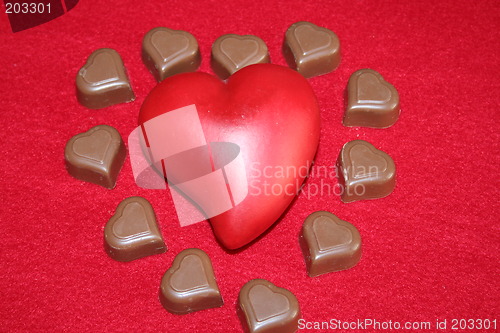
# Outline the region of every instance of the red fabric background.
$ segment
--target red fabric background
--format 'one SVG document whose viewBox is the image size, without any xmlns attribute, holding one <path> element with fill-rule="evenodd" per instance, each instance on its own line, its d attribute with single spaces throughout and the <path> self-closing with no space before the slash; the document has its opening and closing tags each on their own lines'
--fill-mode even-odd
<svg viewBox="0 0 500 333">
<path fill-rule="evenodd" d="M 300 303 L 304 320 L 312 321 L 373 319 L 399 321 L 430 321 L 434 326 L 436 319 L 469 318 L 499 319 L 499 190 L 499 70 L 500 10 L 499 1 L 279 1 L 229 2 L 143 1 L 81 1 L 71 12 L 46 24 L 18 33 L 0 34 L 1 148 L 0 186 L 2 194 L 0 252 L 0 331 L 92 331 L 237 332 L 241 330 L 235 306 L 239 289 L 251 278 L 264 278 L 295 293 Z M 168 193 L 139 189 L 134 182 L 128 158 L 113 191 L 73 179 L 64 168 L 63 147 L 70 137 L 101 123 L 116 127 L 125 139 L 134 128 L 141 102 L 156 83 L 139 58 L 142 36 L 153 27 L 162 26 L 189 31 L 198 39 L 204 59 L 200 70 L 210 72 L 209 59 L 211 45 L 222 33 L 256 34 L 268 44 L 272 62 L 285 65 L 281 52 L 282 37 L 289 24 L 303 19 L 334 30 L 341 40 L 343 55 L 341 66 L 333 73 L 309 80 L 320 102 L 322 126 L 317 165 L 332 166 L 343 143 L 360 137 L 389 153 L 397 164 L 398 182 L 394 193 L 385 199 L 344 204 L 334 195 L 314 196 L 300 195 L 282 221 L 256 243 L 240 253 L 226 253 L 215 240 L 207 222 L 180 228 Z M 297 237 L 305 217 L 316 210 L 327 210 L 354 224 L 362 234 L 364 250 L 360 264 L 352 269 L 315 278 L 307 277 Z M 211 256 L 225 306 L 178 317 L 163 310 L 158 300 L 159 281 L 177 253 L 189 247 L 199 247 Z M 131 195 L 142 195 L 153 203 L 169 252 L 128 263 L 115 262 L 103 252 L 103 227 L 120 201 Z M 352 71 L 368 67 L 379 71 L 400 92 L 402 109 L 400 120 L 390 129 L 345 128 L 342 124 L 344 88 Z M 75 74 L 93 50 L 103 47 L 115 48 L 125 60 L 137 101 L 100 110 L 89 110 L 79 105 L 75 97 Z M 312 176 L 307 185 L 336 184 L 336 179 Z M 1 26 L 7 27 L 3 12 Z"/>
</svg>

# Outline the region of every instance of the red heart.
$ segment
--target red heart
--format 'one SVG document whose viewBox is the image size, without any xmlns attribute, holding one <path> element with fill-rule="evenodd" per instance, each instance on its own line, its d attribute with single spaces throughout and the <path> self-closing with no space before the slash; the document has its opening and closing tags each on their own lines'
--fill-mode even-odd
<svg viewBox="0 0 500 333">
<path fill-rule="evenodd" d="M 283 213 L 289 205 L 300 187 L 314 158 L 319 140 L 319 108 L 313 91 L 306 79 L 295 71 L 285 67 L 269 64 L 256 64 L 244 68 L 232 75 L 225 83 L 211 75 L 199 72 L 175 75 L 166 79 L 153 89 L 142 105 L 139 117 L 139 125 L 166 112 L 190 105 L 195 104 L 207 142 L 231 142 L 239 145 L 245 165 L 249 189 L 248 195 L 240 204 L 225 212 L 210 219 L 215 234 L 224 246 L 230 249 L 234 249 L 244 246 L 256 238 L 272 225 Z"/>
</svg>

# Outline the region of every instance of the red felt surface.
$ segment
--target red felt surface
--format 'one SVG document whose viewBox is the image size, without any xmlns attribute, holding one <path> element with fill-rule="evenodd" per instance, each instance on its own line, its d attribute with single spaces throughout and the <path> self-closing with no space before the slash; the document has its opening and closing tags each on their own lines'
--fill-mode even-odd
<svg viewBox="0 0 500 333">
<path fill-rule="evenodd" d="M 353 320 L 372 318 L 381 321 L 429 321 L 434 329 L 436 319 L 480 318 L 499 319 L 499 190 L 499 73 L 500 8 L 499 1 L 260 1 L 196 2 L 174 1 L 81 1 L 72 11 L 48 23 L 22 32 L 0 34 L 1 150 L 0 186 L 2 194 L 0 252 L 0 331 L 90 331 L 237 332 L 241 330 L 235 306 L 239 289 L 251 278 L 264 278 L 295 293 L 300 303 L 303 317 L 306 321 Z M 314 175 L 281 222 L 256 243 L 239 253 L 226 253 L 215 240 L 207 222 L 180 228 L 169 193 L 140 189 L 134 184 L 129 159 L 125 163 L 114 191 L 73 179 L 64 168 L 63 150 L 67 139 L 98 124 L 114 125 L 125 138 L 135 128 L 140 105 L 156 82 L 139 59 L 142 36 L 153 27 L 162 26 L 189 31 L 198 39 L 204 59 L 200 70 L 210 72 L 209 57 L 211 45 L 219 35 L 230 33 L 258 35 L 268 44 L 272 62 L 285 65 L 281 52 L 282 37 L 289 24 L 304 19 L 334 30 L 341 40 L 343 58 L 340 67 L 333 73 L 309 80 L 319 99 L 322 120 L 321 141 L 316 161 L 318 166 L 333 166 L 342 144 L 355 138 L 365 139 L 392 155 L 399 173 L 396 191 L 385 199 L 343 204 L 336 195 L 324 193 L 338 181 L 327 175 Z M 307 277 L 297 237 L 305 216 L 317 210 L 327 210 L 354 224 L 362 234 L 364 250 L 360 264 L 352 269 L 315 278 Z M 178 317 L 166 312 L 158 301 L 159 281 L 177 253 L 188 247 L 198 247 L 210 254 L 225 306 Z M 131 195 L 145 196 L 154 206 L 169 252 L 129 263 L 114 262 L 103 252 L 103 227 L 120 201 Z M 343 91 L 352 71 L 368 67 L 379 71 L 400 92 L 402 112 L 397 124 L 385 130 L 342 127 Z M 76 73 L 93 50 L 103 47 L 114 48 L 122 55 L 138 100 L 100 110 L 89 110 L 76 103 L 74 83 Z M 323 185 L 323 195 L 311 195 Z M 4 13 L 0 27 L 6 28 Z"/>
</svg>

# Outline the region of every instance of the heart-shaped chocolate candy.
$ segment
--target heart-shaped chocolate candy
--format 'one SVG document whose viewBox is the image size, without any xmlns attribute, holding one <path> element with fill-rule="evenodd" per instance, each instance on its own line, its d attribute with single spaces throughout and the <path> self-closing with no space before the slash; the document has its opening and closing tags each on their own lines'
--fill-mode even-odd
<svg viewBox="0 0 500 333">
<path fill-rule="evenodd" d="M 353 73 L 349 80 L 347 88 L 347 104 L 343 120 L 344 126 L 360 126 L 376 128 L 386 128 L 391 126 L 398 120 L 400 112 L 399 95 L 397 91 L 392 84 L 388 83 L 378 72 L 370 69 L 362 69 Z"/>
<path fill-rule="evenodd" d="M 359 200 L 381 198 L 386 196 L 393 192 L 396 181 L 396 169 L 392 158 L 386 153 L 377 149 L 367 141 L 361 140 L 355 140 L 345 144 L 342 149 L 337 160 L 338 175 L 341 188 L 341 198 L 343 202 L 350 202 Z"/>
<path fill-rule="evenodd" d="M 103 48 L 95 51 L 90 55 L 85 65 L 79 71 L 76 78 L 77 96 L 78 101 L 83 105 L 91 109 L 98 109 L 110 106 L 115 104 L 129 102 L 135 99 L 123 62 L 119 54 L 115 50 L 107 48 Z"/>
<path fill-rule="evenodd" d="M 347 269 L 356 265 L 359 261 L 361 257 L 361 238 L 357 229 L 350 223 L 342 220 L 330 213 L 325 211 L 318 211 L 308 216 L 304 222 L 300 236 L 300 243 L 304 256 L 309 277 L 314 277 L 323 274 Z"/>
<path fill-rule="evenodd" d="M 309 22 L 302 21 L 293 24 L 288 29 L 285 35 L 283 46 L 283 52 L 286 60 L 289 65 L 307 78 L 328 73 L 336 69 L 340 63 L 341 58 L 340 51 L 340 43 L 338 37 L 331 30 L 321 27 Z"/>
<path fill-rule="evenodd" d="M 107 223 L 104 230 L 104 242 L 106 251 L 110 257 L 118 261 L 130 261 L 151 255 L 163 253 L 167 250 L 159 229 L 156 222 L 154 211 L 150 203 L 145 199 L 141 197 L 129 197 L 121 202 L 116 209 L 115 213 Z"/>
<path fill-rule="evenodd" d="M 251 35 L 244 35 L 228 34 L 220 37 L 215 41 L 212 47 L 211 63 L 214 71 L 220 78 L 225 79 L 237 71 L 246 66 L 259 63 L 270 63 L 268 49 L 264 41 L 258 37 Z"/>
<path fill-rule="evenodd" d="M 279 288 L 267 280 L 259 279 L 254 279 L 244 285 L 239 294 L 238 302 L 239 306 L 238 312 L 245 330 L 251 333 L 257 332 L 262 333 L 290 333 L 295 332 L 298 328 L 298 322 L 301 316 L 299 304 L 295 296 L 289 291 L 283 288 Z"/>
<path fill-rule="evenodd" d="M 192 248 L 194 249 L 187 249 L 179 253 L 174 260 L 172 266 L 166 272 L 161 280 L 160 293 L 159 297 L 162 305 L 168 311 L 175 314 L 185 314 L 196 311 L 223 306 L 223 302 L 215 277 L 211 261 L 207 254 L 203 250 Z"/>
<path fill-rule="evenodd" d="M 107 125 L 99 125 L 90 129 L 86 132 L 76 135 L 67 142 L 65 149 L 65 157 L 66 167 L 69 173 L 74 177 L 81 180 L 97 184 L 110 189 L 115 187 L 117 177 L 125 159 L 126 155 L 126 148 L 120 135 L 116 129 Z"/>
<path fill-rule="evenodd" d="M 196 71 L 201 62 L 201 57 L 198 44 L 193 35 L 185 31 L 168 29 L 164 27 L 158 27 L 151 30 L 145 35 L 142 45 L 142 59 L 145 65 L 155 78 L 159 82 L 168 77 L 179 73 Z"/>
</svg>

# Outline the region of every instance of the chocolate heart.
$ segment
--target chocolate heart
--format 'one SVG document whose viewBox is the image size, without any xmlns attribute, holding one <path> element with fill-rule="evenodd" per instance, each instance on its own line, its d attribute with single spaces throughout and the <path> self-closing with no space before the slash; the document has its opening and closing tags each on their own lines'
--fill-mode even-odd
<svg viewBox="0 0 500 333">
<path fill-rule="evenodd" d="M 390 89 L 386 85 L 382 84 L 378 77 L 374 73 L 366 72 L 358 76 L 357 85 L 357 98 L 356 102 L 360 103 L 373 104 L 382 104 L 386 103 L 390 100 L 392 95 Z"/>
<path fill-rule="evenodd" d="M 98 130 L 94 130 L 88 135 L 79 136 L 73 143 L 73 152 L 77 155 L 84 158 L 95 161 L 100 164 L 104 163 L 109 148 L 112 143 L 113 139 L 111 134 L 109 130 L 103 129 Z M 90 132 L 86 132 L 87 135 Z"/>
<path fill-rule="evenodd" d="M 207 280 L 206 273 L 203 267 L 203 263 L 199 256 L 195 255 L 190 255 L 184 257 L 184 258 L 179 265 L 179 269 L 177 271 L 173 272 L 170 281 L 170 285 L 174 291 L 183 292 L 198 289 L 205 289 L 210 286 Z M 186 279 L 187 276 L 190 279 Z"/>
<path fill-rule="evenodd" d="M 391 194 L 395 186 L 396 170 L 395 165 L 391 157 L 384 152 L 377 149 L 371 144 L 363 140 L 355 140 L 345 144 L 342 149 L 337 160 L 337 165 L 339 172 L 339 183 L 341 186 L 341 199 L 345 202 L 350 202 L 359 200 L 381 198 Z"/>
<path fill-rule="evenodd" d="M 361 69 L 351 75 L 347 88 L 347 105 L 343 120 L 344 126 L 361 126 L 377 128 L 386 128 L 391 126 L 398 120 L 400 112 L 399 99 L 399 94 L 392 84 L 386 82 L 378 72 L 370 69 Z"/>
<path fill-rule="evenodd" d="M 160 300 L 164 308 L 168 311 L 175 314 L 184 314 L 205 309 L 219 307 L 223 305 L 223 301 L 216 281 L 210 258 L 205 252 L 199 249 L 187 249 L 177 255 L 171 267 L 166 272 L 161 280 L 160 293 Z"/>
<path fill-rule="evenodd" d="M 298 323 L 300 316 L 300 310 L 298 302 L 295 296 L 289 291 L 283 288 L 277 287 L 269 281 L 261 279 L 254 279 L 244 285 L 239 294 L 238 302 L 239 306 L 239 315 L 245 329 L 250 332 L 295 332 L 298 328 Z"/>
<path fill-rule="evenodd" d="M 92 109 L 98 109 L 120 103 L 133 101 L 135 97 L 130 85 L 123 62 L 119 54 L 114 49 L 103 48 L 95 51 L 90 55 L 85 65 L 79 71 L 76 78 L 77 94 L 77 98 L 80 103 L 85 106 Z"/>
<path fill-rule="evenodd" d="M 126 155 L 126 149 L 120 135 L 117 130 L 110 126 L 104 125 L 98 125 L 83 133 L 77 135 L 70 139 L 66 145 L 65 150 L 65 161 L 68 172 L 74 177 L 81 180 L 94 183 L 105 187 L 111 189 L 115 187 L 117 177 L 125 159 Z"/>
<path fill-rule="evenodd" d="M 300 237 L 300 243 L 305 259 L 308 275 L 314 277 L 323 274 L 347 269 L 356 265 L 359 261 L 361 257 L 361 238 L 357 229 L 350 223 L 342 220 L 330 213 L 325 211 L 318 211 L 308 216 L 303 225 Z"/>
<path fill-rule="evenodd" d="M 191 72 L 196 70 L 199 66 L 201 62 L 201 57 L 198 44 L 195 38 L 189 33 L 185 31 L 175 30 L 162 27 L 151 29 L 145 36 L 142 45 L 142 56 L 143 62 L 156 79 L 159 82 L 169 76 L 185 72 Z"/>
<path fill-rule="evenodd" d="M 183 32 L 176 33 L 166 30 L 157 30 L 162 28 L 158 28 L 151 34 L 151 43 L 152 45 L 165 62 L 170 60 L 176 57 L 181 54 L 189 48 L 190 41 L 186 34 L 181 33 Z"/>
<path fill-rule="evenodd" d="M 104 242 L 106 251 L 110 257 L 118 261 L 130 261 L 151 255 L 163 253 L 167 250 L 156 222 L 156 218 L 151 204 L 145 199 L 141 197 L 129 197 L 121 202 L 116 209 L 115 213 L 107 223 L 104 230 Z"/>
<path fill-rule="evenodd" d="M 301 52 L 305 56 L 315 53 L 321 52 L 328 49 L 333 42 L 333 38 L 331 33 L 325 29 L 321 29 L 314 25 L 307 22 L 303 24 L 298 24 L 293 31 L 293 35 L 296 39 Z"/>
<path fill-rule="evenodd" d="M 207 142 L 230 142 L 239 146 L 248 182 L 248 195 L 235 207 L 210 219 L 215 234 L 225 247 L 232 249 L 238 248 L 248 243 L 260 235 L 281 216 L 292 200 L 303 182 L 314 157 L 319 139 L 319 110 L 315 96 L 306 79 L 295 71 L 285 67 L 271 64 L 257 64 L 240 69 L 224 83 L 214 77 L 204 73 L 186 73 L 167 78 L 152 90 L 142 106 L 139 117 L 139 125 L 167 112 L 194 104 Z M 289 170 L 284 173 L 278 170 Z M 273 193 L 270 186 L 274 186 Z"/>
<path fill-rule="evenodd" d="M 338 37 L 330 30 L 317 26 L 312 23 L 303 21 L 296 23 L 289 27 L 285 35 L 285 40 L 283 46 L 283 51 L 288 64 L 307 78 L 328 73 L 337 68 L 340 63 L 341 58 L 340 53 L 340 43 Z"/>
<path fill-rule="evenodd" d="M 150 231 L 149 225 L 147 217 L 146 212 L 142 204 L 135 202 L 129 203 L 125 207 L 122 212 L 121 217 L 117 219 L 112 227 L 113 233 L 117 238 L 124 239 L 130 239 L 139 238 L 149 233 Z"/>
<path fill-rule="evenodd" d="M 223 79 L 225 79 L 237 71 L 246 66 L 259 63 L 269 63 L 269 56 L 268 49 L 263 40 L 258 37 L 250 35 L 241 36 L 233 34 L 228 34 L 220 37 L 215 41 L 212 47 L 212 68 L 217 75 Z"/>
<path fill-rule="evenodd" d="M 331 217 L 321 216 L 316 218 L 313 224 L 313 230 L 318 246 L 319 250 L 323 252 L 328 251 L 334 249 L 343 248 L 351 244 L 352 240 L 352 232 L 346 227 L 339 223 L 336 223 Z"/>
</svg>

